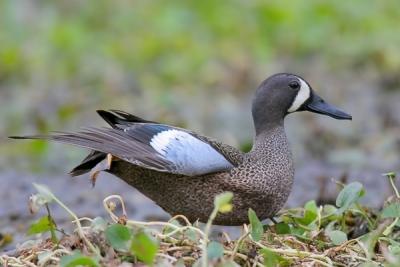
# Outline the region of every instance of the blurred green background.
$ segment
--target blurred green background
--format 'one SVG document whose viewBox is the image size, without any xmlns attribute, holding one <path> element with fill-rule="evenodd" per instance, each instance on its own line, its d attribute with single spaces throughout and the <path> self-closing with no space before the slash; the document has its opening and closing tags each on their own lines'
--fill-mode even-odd
<svg viewBox="0 0 400 267">
<path fill-rule="evenodd" d="M 140 220 L 167 215 L 149 201 L 114 177 L 101 177 L 92 191 L 86 178 L 68 180 L 65 174 L 88 152 L 82 149 L 43 142 L 8 140 L 6 136 L 49 132 L 55 130 L 75 131 L 84 126 L 105 126 L 104 122 L 95 114 L 96 109 L 121 109 L 145 118 L 188 128 L 249 150 L 254 134 L 250 109 L 252 94 L 262 80 L 277 72 L 291 72 L 303 76 L 322 97 L 353 115 L 353 122 L 345 122 L 305 112 L 288 116 L 286 126 L 296 162 L 295 184 L 287 205 L 297 206 L 312 198 L 321 202 L 335 200 L 336 189 L 330 178 L 361 181 L 369 192 L 366 197 L 370 204 L 379 205 L 391 191 L 381 173 L 400 169 L 400 1 L 324 1 L 320 0 L 298 1 L 208 1 L 94 0 L 90 1 L 70 0 L 0 0 L 0 200 L 0 233 L 12 233 L 15 243 L 26 239 L 25 233 L 29 223 L 38 218 L 28 214 L 26 203 L 34 181 L 48 185 L 71 209 L 81 216 L 95 217 L 104 214 L 100 200 L 112 193 L 122 195 L 127 202 L 130 216 Z M 57 221 L 70 222 L 69 218 L 63 211 L 54 208 Z"/>
<path fill-rule="evenodd" d="M 383 171 L 399 169 L 400 133 L 400 1 L 395 1 L 224 1 L 116 1 L 94 0 L 35 1 L 1 0 L 0 5 L 0 136 L 0 169 L 27 172 L 67 172 L 86 152 L 80 149 L 40 142 L 19 142 L 7 140 L 5 136 L 48 132 L 54 130 L 75 130 L 88 125 L 105 125 L 95 113 L 96 109 L 117 108 L 143 117 L 189 128 L 247 149 L 251 144 L 253 134 L 250 107 L 252 93 L 263 79 L 276 72 L 294 72 L 306 78 L 320 95 L 353 115 L 353 123 L 341 122 L 312 114 L 297 114 L 289 116 L 286 124 L 297 164 L 304 167 L 311 160 L 319 160 L 347 170 L 356 169 Z"/>
</svg>

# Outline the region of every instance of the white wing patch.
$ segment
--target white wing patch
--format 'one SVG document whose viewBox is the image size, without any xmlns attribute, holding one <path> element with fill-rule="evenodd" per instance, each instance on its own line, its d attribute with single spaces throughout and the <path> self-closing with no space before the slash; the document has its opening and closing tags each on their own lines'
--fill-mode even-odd
<svg viewBox="0 0 400 267">
<path fill-rule="evenodd" d="M 311 92 L 310 88 L 306 82 L 299 78 L 299 79 L 301 83 L 300 89 L 295 98 L 292 104 L 288 110 L 289 114 L 290 112 L 294 112 L 296 111 L 309 99 Z"/>
<path fill-rule="evenodd" d="M 174 129 L 163 131 L 156 135 L 151 139 L 150 144 L 161 156 L 174 163 L 180 173 L 190 176 L 200 175 L 204 174 L 226 170 L 232 168 L 233 166 L 228 160 L 211 146 L 208 144 L 198 139 L 186 132 Z"/>
</svg>

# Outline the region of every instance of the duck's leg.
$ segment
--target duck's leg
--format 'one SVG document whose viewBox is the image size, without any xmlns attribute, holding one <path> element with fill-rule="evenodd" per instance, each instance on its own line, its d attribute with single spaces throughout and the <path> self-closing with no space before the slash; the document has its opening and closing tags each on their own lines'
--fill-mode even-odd
<svg viewBox="0 0 400 267">
<path fill-rule="evenodd" d="M 90 172 L 90 180 L 93 187 L 94 187 L 98 176 L 101 171 L 107 171 L 111 169 L 111 165 L 114 158 L 115 157 L 111 154 L 107 154 L 106 158 L 98 163 Z"/>
</svg>

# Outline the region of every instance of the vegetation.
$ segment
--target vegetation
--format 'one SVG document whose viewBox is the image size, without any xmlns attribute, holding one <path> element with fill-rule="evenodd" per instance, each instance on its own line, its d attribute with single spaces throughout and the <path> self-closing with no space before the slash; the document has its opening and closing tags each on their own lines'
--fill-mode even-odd
<svg viewBox="0 0 400 267">
<path fill-rule="evenodd" d="M 213 211 L 203 231 L 198 223 L 192 224 L 182 215 L 175 216 L 169 222 L 143 222 L 128 220 L 123 199 L 117 195 L 108 196 L 103 202 L 112 222 L 108 222 L 103 218 L 79 218 L 54 195 L 46 186 L 35 184 L 38 193 L 30 198 L 30 210 L 35 212 L 44 205 L 48 210 L 48 216 L 41 218 L 29 228 L 28 234 L 48 233 L 49 237 L 35 242 L 28 242 L 12 254 L 0 256 L 0 263 L 4 266 L 47 266 L 51 264 L 58 264 L 63 267 L 86 266 L 118 266 L 122 263 L 130 263 L 136 266 L 140 263 L 149 266 L 217 266 L 221 267 L 240 266 L 310 266 L 361 266 L 397 266 L 400 261 L 400 195 L 394 183 L 395 173 L 384 174 L 392 186 L 394 195 L 387 200 L 382 210 L 371 210 L 361 205 L 359 201 L 366 193 L 361 183 L 355 182 L 345 185 L 339 184 L 343 187 L 337 197 L 335 205 L 328 205 L 317 206 L 314 200 L 307 202 L 304 207 L 280 211 L 275 223 L 263 225 L 253 210 L 249 209 L 249 225 L 243 225 L 242 234 L 237 240 L 233 240 L 225 233 L 217 240 L 210 240 L 210 229 L 214 218 L 220 213 L 228 213 L 235 207 L 230 204 L 234 195 L 228 192 L 216 196 Z M 56 219 L 51 216 L 49 206 L 52 202 L 60 205 L 71 217 L 76 228 L 73 233 L 67 233 L 57 228 Z M 115 213 L 118 204 L 122 209 L 121 216 Z"/>
<path fill-rule="evenodd" d="M 2 137 L 21 134 L 44 133 L 54 130 L 75 130 L 82 126 L 94 125 L 94 110 L 112 108 L 122 109 L 150 119 L 192 129 L 248 149 L 251 143 L 251 120 L 247 101 L 261 80 L 274 72 L 289 71 L 303 75 L 335 103 L 355 115 L 351 127 L 343 127 L 316 117 L 298 116 L 298 121 L 290 121 L 288 131 L 299 165 L 315 158 L 347 171 L 361 170 L 366 173 L 399 168 L 399 104 L 400 36 L 398 22 L 400 15 L 400 0 L 366 2 L 362 0 L 346 1 L 291 1 L 287 0 L 179 1 L 142 0 L 34 1 L 0 0 L 0 180 L 3 171 L 16 170 L 29 173 L 41 171 L 62 173 L 84 156 L 85 151 L 76 151 L 44 142 L 11 142 Z M 350 183 L 342 188 L 335 205 L 317 205 L 312 199 L 302 207 L 282 211 L 276 216 L 277 223 L 262 224 L 253 211 L 249 211 L 249 225 L 243 226 L 241 238 L 233 241 L 226 233 L 219 238 L 209 237 L 213 218 L 219 212 L 229 212 L 231 195 L 225 194 L 217 198 L 214 212 L 205 228 L 179 215 L 167 222 L 142 222 L 129 220 L 120 197 L 111 196 L 103 201 L 110 218 L 79 218 L 77 209 L 67 207 L 56 196 L 65 189 L 36 185 L 38 192 L 30 201 L 31 212 L 46 208 L 48 215 L 39 219 L 26 231 L 31 236 L 41 235 L 39 240 L 26 242 L 22 249 L 0 257 L 0 266 L 44 266 L 49 264 L 98 266 L 103 265 L 118 266 L 121 262 L 152 265 L 193 265 L 234 266 L 238 265 L 257 266 L 293 265 L 342 266 L 398 266 L 400 255 L 399 193 L 394 184 L 394 173 L 387 176 L 395 193 L 379 211 L 361 205 L 360 200 L 369 195 L 360 183 Z M 74 232 L 63 232 L 51 211 L 53 205 L 60 205 L 72 217 Z M 14 233 L 1 229 L 0 247 L 10 242 Z M 122 215 L 115 214 L 121 205 Z M 364 185 L 380 183 L 366 181 Z"/>
</svg>

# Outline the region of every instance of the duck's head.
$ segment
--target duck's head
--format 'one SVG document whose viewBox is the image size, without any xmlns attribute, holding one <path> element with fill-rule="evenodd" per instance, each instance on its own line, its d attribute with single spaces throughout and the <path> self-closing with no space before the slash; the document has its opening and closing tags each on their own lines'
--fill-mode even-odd
<svg viewBox="0 0 400 267">
<path fill-rule="evenodd" d="M 317 95 L 308 83 L 302 78 L 294 74 L 280 73 L 272 76 L 263 81 L 256 91 L 253 101 L 252 111 L 257 133 L 258 132 L 267 129 L 276 124 L 282 124 L 285 116 L 291 113 L 302 111 L 308 111 L 325 115 L 341 120 L 351 120 L 352 116 L 344 112 L 332 105 L 324 101 L 321 97 Z"/>
</svg>

